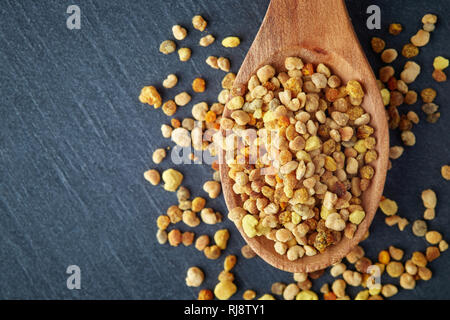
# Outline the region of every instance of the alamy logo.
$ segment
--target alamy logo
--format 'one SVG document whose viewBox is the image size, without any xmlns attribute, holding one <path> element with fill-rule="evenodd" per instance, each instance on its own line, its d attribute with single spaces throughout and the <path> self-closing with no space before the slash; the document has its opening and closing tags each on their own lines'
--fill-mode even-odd
<svg viewBox="0 0 450 320">
<path fill-rule="evenodd" d="M 366 24 L 368 29 L 370 30 L 377 29 L 381 29 L 381 10 L 379 6 L 375 5 L 372 5 L 367 8 L 366 14 L 370 14 Z"/>
<path fill-rule="evenodd" d="M 68 289 L 71 290 L 77 289 L 81 289 L 81 270 L 79 266 L 75 265 L 71 265 L 67 267 L 66 272 L 66 273 L 70 275 L 67 279 L 66 284 Z"/>
<path fill-rule="evenodd" d="M 66 13 L 71 15 L 66 19 L 66 25 L 69 30 L 77 29 L 77 30 L 81 29 L 81 11 L 78 5 L 71 5 L 67 8 Z"/>
</svg>

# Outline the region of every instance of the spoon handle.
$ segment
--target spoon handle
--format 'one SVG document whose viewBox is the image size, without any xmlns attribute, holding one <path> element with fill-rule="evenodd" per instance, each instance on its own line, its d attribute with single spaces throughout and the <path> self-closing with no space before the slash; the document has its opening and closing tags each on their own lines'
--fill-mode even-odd
<svg viewBox="0 0 450 320">
<path fill-rule="evenodd" d="M 272 42 L 267 44 L 281 48 L 296 46 L 321 51 L 326 55 L 326 51 L 335 51 L 339 54 L 349 48 L 345 45 L 351 45 L 357 41 L 354 32 L 353 27 L 350 21 L 344 0 L 272 0 L 267 11 L 265 19 L 261 28 L 261 37 L 265 39 L 271 39 Z"/>
</svg>

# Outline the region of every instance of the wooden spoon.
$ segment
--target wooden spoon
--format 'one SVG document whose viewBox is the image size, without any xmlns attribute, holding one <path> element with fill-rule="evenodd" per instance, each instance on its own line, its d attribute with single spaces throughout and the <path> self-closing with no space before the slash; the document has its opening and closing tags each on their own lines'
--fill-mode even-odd
<svg viewBox="0 0 450 320">
<path fill-rule="evenodd" d="M 238 228 L 243 237 L 253 250 L 264 260 L 276 268 L 290 272 L 311 272 L 322 269 L 338 262 L 350 252 L 365 236 L 377 210 L 383 189 L 387 172 L 389 142 L 388 129 L 384 106 L 377 86 L 375 77 L 356 36 L 343 0 L 272 0 L 259 31 L 242 65 L 235 81 L 235 87 L 238 88 L 247 83 L 251 76 L 263 65 L 270 64 L 279 71 L 284 70 L 285 57 L 294 56 L 302 57 L 303 61 L 315 64 L 323 63 L 330 67 L 333 73 L 338 75 L 345 83 L 350 80 L 358 80 L 366 91 L 362 106 L 371 116 L 371 125 L 375 130 L 374 135 L 377 141 L 378 158 L 373 164 L 375 173 L 370 186 L 361 197 L 366 216 L 351 240 L 343 236 L 340 242 L 327 248 L 326 252 L 309 257 L 305 257 L 292 262 L 274 251 L 274 243 L 263 236 L 248 238 L 239 225 Z M 233 182 L 228 175 L 228 166 L 221 160 L 220 171 L 224 196 L 229 210 L 242 205 L 241 198 L 232 191 Z M 229 117 L 231 112 L 226 108 L 224 115 Z"/>
</svg>

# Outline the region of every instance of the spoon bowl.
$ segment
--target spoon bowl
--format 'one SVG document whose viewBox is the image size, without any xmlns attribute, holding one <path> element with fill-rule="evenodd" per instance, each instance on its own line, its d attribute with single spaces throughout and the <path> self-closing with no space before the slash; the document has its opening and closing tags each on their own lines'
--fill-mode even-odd
<svg viewBox="0 0 450 320">
<path fill-rule="evenodd" d="M 295 56 L 300 57 L 305 62 L 316 64 L 323 63 L 327 66 L 346 83 L 350 80 L 357 80 L 363 85 L 365 95 L 362 106 L 371 116 L 370 125 L 375 129 L 374 136 L 377 142 L 378 159 L 371 164 L 375 170 L 375 174 L 368 189 L 362 195 L 362 205 L 366 213 L 366 217 L 359 226 L 351 240 L 343 236 L 341 241 L 329 247 L 325 251 L 314 256 L 306 256 L 295 261 L 289 261 L 285 255 L 280 255 L 274 251 L 274 242 L 263 236 L 251 238 L 247 237 L 241 226 L 237 226 L 244 239 L 255 252 L 266 262 L 279 269 L 290 272 L 312 272 L 323 269 L 341 260 L 364 238 L 375 215 L 382 193 L 387 172 L 389 144 L 388 127 L 384 107 L 375 77 L 356 36 L 343 0 L 272 0 L 260 29 L 239 71 L 234 84 L 235 88 L 241 88 L 259 68 L 267 64 L 273 65 L 278 72 L 284 70 L 284 61 L 286 57 Z M 241 197 L 235 194 L 232 188 L 234 182 L 228 175 L 229 168 L 224 161 L 220 161 L 220 169 L 223 193 L 229 210 L 242 205 Z M 225 107 L 224 116 L 229 117 L 231 112 Z M 220 157 L 224 160 L 224 152 Z"/>
</svg>

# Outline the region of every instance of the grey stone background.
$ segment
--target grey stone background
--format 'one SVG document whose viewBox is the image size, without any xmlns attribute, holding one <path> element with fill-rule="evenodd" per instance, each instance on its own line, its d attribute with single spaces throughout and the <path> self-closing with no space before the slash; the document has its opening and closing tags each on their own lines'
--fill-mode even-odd
<svg viewBox="0 0 450 320">
<path fill-rule="evenodd" d="M 189 88 L 193 77 L 202 76 L 208 81 L 208 92 L 195 95 L 193 101 L 215 102 L 223 73 L 209 68 L 203 61 L 209 55 L 223 55 L 231 58 L 233 72 L 237 71 L 260 25 L 269 1 L 156 0 L 110 1 L 81 0 L 73 1 L 23 1 L 3 0 L 0 4 L 0 259 L 0 298 L 79 299 L 195 299 L 199 290 L 184 286 L 185 270 L 194 264 L 205 270 L 206 279 L 202 287 L 213 288 L 224 259 L 209 261 L 193 248 L 161 246 L 157 244 L 155 218 L 177 200 L 175 195 L 149 185 L 141 174 L 152 166 L 151 155 L 154 149 L 173 145 L 161 137 L 159 126 L 170 121 L 165 115 L 139 103 L 137 98 L 143 85 L 160 84 L 168 73 L 179 74 L 180 83 L 174 90 L 162 92 L 166 98 Z M 447 56 L 450 48 L 449 1 L 375 0 L 347 0 L 347 5 L 359 38 L 373 67 L 377 69 L 383 64 L 368 46 L 373 35 L 384 37 L 389 47 L 400 49 L 421 26 L 421 17 L 428 12 L 439 14 L 439 22 L 430 42 L 416 59 L 423 67 L 422 74 L 411 87 L 418 90 L 430 85 L 438 91 L 437 103 L 441 106 L 442 118 L 434 125 L 425 122 L 419 104 L 407 108 L 418 112 L 423 121 L 413 129 L 417 137 L 417 145 L 407 149 L 403 157 L 395 162 L 387 180 L 385 195 L 396 200 L 400 206 L 399 214 L 412 221 L 424 214 L 419 192 L 426 188 L 434 188 L 439 198 L 436 218 L 428 226 L 443 233 L 448 241 L 450 184 L 440 177 L 440 167 L 450 161 L 449 136 L 448 83 L 438 84 L 431 79 L 433 57 L 440 55 Z M 244 242 L 228 220 L 219 225 L 232 230 L 227 253 L 237 253 L 239 261 L 235 270 L 238 291 L 234 298 L 240 298 L 245 289 L 255 289 L 259 295 L 268 292 L 274 281 L 291 282 L 291 275 L 271 267 L 258 258 L 245 261 L 238 252 Z M 426 241 L 413 236 L 409 226 L 404 232 L 386 226 L 382 212 L 374 219 L 370 238 L 362 243 L 370 258 L 375 258 L 378 251 L 392 244 L 404 249 L 408 258 L 413 250 L 426 250 Z M 418 283 L 415 291 L 401 290 L 395 299 L 450 299 L 449 259 L 447 252 L 431 265 L 433 280 Z M 171 37 L 171 27 L 174 23 L 188 27 L 189 37 L 181 43 L 193 49 L 192 59 L 186 63 L 179 62 L 176 55 L 164 56 L 158 52 L 159 42 Z M 194 14 L 202 14 L 209 22 L 207 30 L 221 40 L 226 35 L 238 35 L 243 41 L 235 50 L 222 48 L 219 41 L 206 49 L 196 45 L 201 34 L 192 28 L 190 21 Z M 192 165 L 178 168 L 185 174 L 184 184 L 197 196 L 207 196 L 198 186 L 211 176 L 212 170 L 206 166 Z M 382 30 L 369 31 L 365 26 L 367 6 L 378 3 L 382 10 Z M 66 288 L 66 267 L 72 264 L 80 265 L 82 273 L 82 289 L 71 291 Z M 66 8 L 73 3 L 81 6 L 82 30 L 67 30 L 66 25 Z M 406 29 L 397 38 L 387 34 L 387 26 L 392 22 L 401 22 Z M 221 197 L 207 204 L 226 214 L 224 202 Z M 315 291 L 331 279 L 328 274 L 313 283 Z M 201 226 L 194 232 L 212 234 L 217 227 Z M 180 118 L 190 115 L 189 108 L 183 107 L 175 115 Z M 393 64 L 397 68 L 402 67 L 406 59 L 400 58 Z M 394 144 L 399 143 L 398 132 L 390 135 Z M 161 170 L 172 166 L 168 159 L 160 165 Z M 399 283 L 384 277 L 384 282 Z"/>
</svg>

